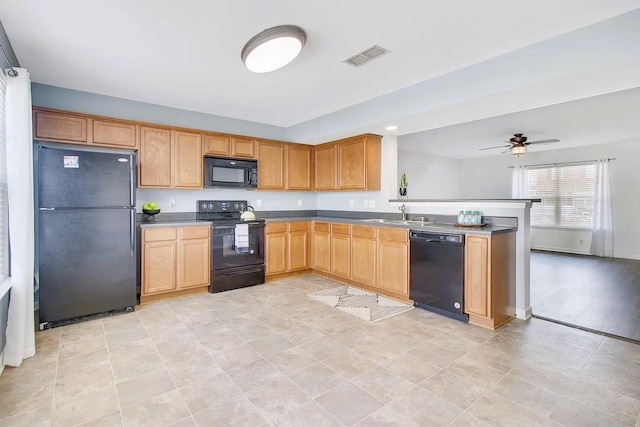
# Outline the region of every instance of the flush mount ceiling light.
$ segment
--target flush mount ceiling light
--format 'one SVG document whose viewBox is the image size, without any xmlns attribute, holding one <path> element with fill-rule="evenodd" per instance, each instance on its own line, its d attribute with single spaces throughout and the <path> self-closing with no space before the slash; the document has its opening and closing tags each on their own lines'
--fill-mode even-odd
<svg viewBox="0 0 640 427">
<path fill-rule="evenodd" d="M 283 25 L 267 29 L 255 36 L 247 42 L 242 51 L 241 56 L 243 62 L 246 68 L 251 71 L 257 73 L 265 73 L 273 71 L 283 67 L 289 63 L 298 56 L 306 42 L 306 33 L 299 27 L 291 25 Z"/>
<path fill-rule="evenodd" d="M 516 145 L 511 148 L 511 153 L 517 157 L 518 157 L 522 155 L 527 152 L 527 147 L 523 145 Z"/>
<path fill-rule="evenodd" d="M 388 127 L 387 125 L 385 129 L 389 131 L 397 130 L 398 128 L 398 126 L 394 125 L 389 125 Z"/>
</svg>

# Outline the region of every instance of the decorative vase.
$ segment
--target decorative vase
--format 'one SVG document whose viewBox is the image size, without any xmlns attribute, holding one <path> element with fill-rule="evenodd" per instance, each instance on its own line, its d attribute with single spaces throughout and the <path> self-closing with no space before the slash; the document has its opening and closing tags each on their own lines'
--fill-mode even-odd
<svg viewBox="0 0 640 427">
<path fill-rule="evenodd" d="M 407 198 L 407 188 L 400 187 L 399 189 L 399 193 L 401 198 Z"/>
</svg>

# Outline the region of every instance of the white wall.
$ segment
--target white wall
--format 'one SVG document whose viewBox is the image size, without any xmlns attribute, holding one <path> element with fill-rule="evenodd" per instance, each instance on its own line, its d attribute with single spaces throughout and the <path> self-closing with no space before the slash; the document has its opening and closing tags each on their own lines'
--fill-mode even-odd
<svg viewBox="0 0 640 427">
<path fill-rule="evenodd" d="M 141 212 L 142 205 L 153 200 L 163 212 L 195 212 L 197 200 L 246 200 L 256 211 L 287 210 L 316 210 L 316 194 L 312 192 L 286 192 L 264 191 L 229 189 L 138 189 L 136 193 L 136 203 L 138 212 Z M 169 206 L 170 199 L 176 199 L 174 208 Z"/>
<path fill-rule="evenodd" d="M 401 144 L 398 148 L 398 161 L 397 182 L 399 182 L 402 173 L 406 173 L 408 184 L 408 197 L 412 199 L 452 199 L 459 198 L 460 187 L 460 183 L 462 175 L 462 160 L 432 155 L 413 151 L 403 150 Z"/>
<path fill-rule="evenodd" d="M 519 158 L 507 155 L 465 160 L 463 162 L 460 194 L 461 198 L 511 198 L 511 170 L 509 166 L 518 165 L 541 164 L 591 160 L 608 157 L 617 159 L 611 163 L 611 177 L 614 229 L 614 256 L 620 258 L 640 259 L 640 228 L 638 224 L 640 217 L 640 140 L 625 143 L 607 144 L 572 149 L 530 152 Z M 591 235 L 588 231 L 533 228 L 531 234 L 531 248 L 563 250 L 579 253 L 586 253 L 589 249 Z"/>
</svg>

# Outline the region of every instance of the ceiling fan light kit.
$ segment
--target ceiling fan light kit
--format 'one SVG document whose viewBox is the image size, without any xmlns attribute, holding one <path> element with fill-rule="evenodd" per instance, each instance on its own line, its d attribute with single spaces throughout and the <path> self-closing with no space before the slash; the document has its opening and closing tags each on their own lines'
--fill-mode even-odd
<svg viewBox="0 0 640 427">
<path fill-rule="evenodd" d="M 500 148 L 507 148 L 501 153 L 503 154 L 509 152 L 517 157 L 521 156 L 527 152 L 527 146 L 533 144 L 547 144 L 555 142 L 559 142 L 559 139 L 549 139 L 533 141 L 527 141 L 528 138 L 521 133 L 517 133 L 506 142 L 511 145 L 491 147 L 480 148 L 479 150 L 484 150 Z"/>
<path fill-rule="evenodd" d="M 256 73 L 267 73 L 281 68 L 285 66 L 295 59 L 301 52 L 306 42 L 306 33 L 299 27 L 291 25 L 282 25 L 267 29 L 256 35 L 247 42 L 241 52 L 241 59 L 247 69 Z"/>
</svg>

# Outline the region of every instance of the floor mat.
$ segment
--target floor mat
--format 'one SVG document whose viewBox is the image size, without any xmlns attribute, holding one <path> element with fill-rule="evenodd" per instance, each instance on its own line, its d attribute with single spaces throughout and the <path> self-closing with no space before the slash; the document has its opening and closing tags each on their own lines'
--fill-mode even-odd
<svg viewBox="0 0 640 427">
<path fill-rule="evenodd" d="M 317 300 L 362 319 L 373 322 L 379 321 L 407 311 L 413 309 L 413 306 L 383 296 L 378 294 L 366 291 L 350 286 L 339 287 L 312 293 L 308 295 Z"/>
</svg>

